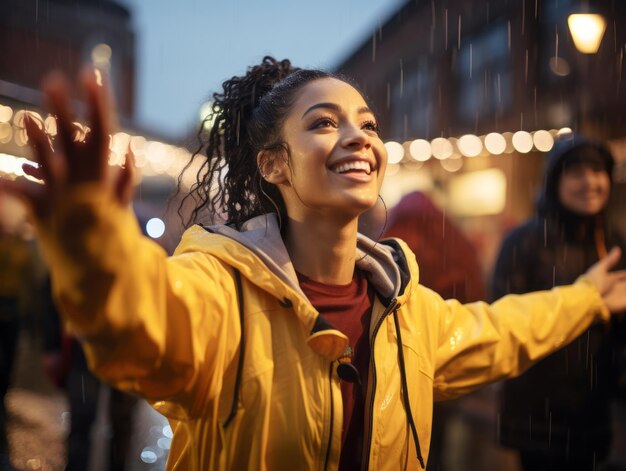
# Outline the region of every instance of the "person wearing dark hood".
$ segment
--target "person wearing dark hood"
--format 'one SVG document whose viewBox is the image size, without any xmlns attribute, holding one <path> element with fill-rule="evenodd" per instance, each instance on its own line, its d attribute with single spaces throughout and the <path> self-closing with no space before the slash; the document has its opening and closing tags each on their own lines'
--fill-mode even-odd
<svg viewBox="0 0 626 471">
<path fill-rule="evenodd" d="M 499 438 L 501 444 L 518 450 L 524 470 L 596 470 L 608 457 L 611 439 L 610 401 L 616 377 L 615 360 L 618 339 L 623 338 L 624 322 L 613 319 L 613 325 L 593 325 L 573 342 L 542 360 L 521 376 L 506 382 L 502 389 Z M 548 155 L 543 185 L 538 199 L 536 215 L 507 235 L 502 244 L 491 280 L 491 292 L 494 300 L 510 293 L 524 293 L 570 283 L 606 254 L 607 247 L 618 246 L 626 250 L 626 239 L 607 218 L 614 158 L 604 144 L 578 135 L 570 135 L 558 141 Z M 625 268 L 622 260 L 617 268 Z"/>
</svg>

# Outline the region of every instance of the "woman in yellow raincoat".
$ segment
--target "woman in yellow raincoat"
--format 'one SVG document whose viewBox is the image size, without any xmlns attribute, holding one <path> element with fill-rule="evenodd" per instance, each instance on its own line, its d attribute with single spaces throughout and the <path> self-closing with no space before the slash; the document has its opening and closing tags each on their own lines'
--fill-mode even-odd
<svg viewBox="0 0 626 471">
<path fill-rule="evenodd" d="M 539 293 L 506 297 L 493 304 L 446 301 L 419 284 L 418 263 L 401 240 L 373 241 L 357 233 L 357 217 L 376 203 L 388 159 L 374 116 L 360 92 L 346 80 L 321 71 L 296 69 L 288 62 L 267 57 L 244 75 L 225 81 L 223 91 L 214 95 L 214 125 L 209 136 L 197 184 L 192 189 L 197 215 L 205 209 L 226 214 L 227 224 L 191 226 L 172 258 L 141 233 L 129 208 L 132 161 L 116 176 L 107 165 L 108 137 L 114 124 L 104 90 L 88 72 L 83 78 L 91 130 L 84 142 L 74 142 L 67 83 L 56 74 L 44 82 L 44 92 L 59 129 L 53 147 L 32 118 L 25 124 L 40 167 L 24 169 L 46 183 L 2 182 L 2 188 L 22 196 L 31 206 L 52 276 L 55 298 L 71 331 L 83 342 L 91 370 L 116 387 L 142 395 L 170 420 L 174 434 L 167 467 L 173 470 L 246 469 L 423 469 L 428 455 L 433 400 L 451 398 L 496 379 L 517 375 L 533 362 L 578 336 L 589 324 L 608 320 L 611 312 L 626 308 L 626 276 L 607 271 L 620 255 L 614 250 L 574 284 Z"/>
</svg>

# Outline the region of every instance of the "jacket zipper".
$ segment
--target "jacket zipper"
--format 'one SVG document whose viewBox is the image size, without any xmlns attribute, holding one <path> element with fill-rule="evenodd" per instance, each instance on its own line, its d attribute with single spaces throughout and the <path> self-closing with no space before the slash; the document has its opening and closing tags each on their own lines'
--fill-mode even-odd
<svg viewBox="0 0 626 471">
<path fill-rule="evenodd" d="M 373 414 L 376 385 L 376 370 L 374 352 L 374 341 L 381 325 L 384 320 L 397 305 L 397 298 L 393 298 L 391 302 L 387 307 L 377 322 L 373 331 L 370 346 L 370 352 L 372 364 L 372 380 L 371 391 L 372 389 L 369 408 L 369 417 L 368 440 L 367 446 L 364 450 L 362 457 L 363 462 L 361 468 L 367 471 L 369 468 L 369 460 L 372 438 L 373 420 L 374 414 Z"/>
<path fill-rule="evenodd" d="M 330 400 L 330 426 L 329 435 L 324 464 L 324 470 L 328 469 L 329 462 L 333 436 L 334 414 L 334 408 L 333 385 L 333 364 L 331 361 L 329 368 L 329 374 Z"/>
</svg>

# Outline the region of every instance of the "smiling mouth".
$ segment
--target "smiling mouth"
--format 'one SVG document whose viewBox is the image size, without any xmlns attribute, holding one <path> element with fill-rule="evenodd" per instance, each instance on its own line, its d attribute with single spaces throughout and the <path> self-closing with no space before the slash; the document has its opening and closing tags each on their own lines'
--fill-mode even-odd
<svg viewBox="0 0 626 471">
<path fill-rule="evenodd" d="M 366 161 L 352 161 L 350 162 L 346 162 L 332 167 L 331 170 L 336 173 L 340 174 L 353 173 L 351 172 L 365 173 L 366 175 L 370 175 L 372 171 L 372 168 L 370 163 Z"/>
</svg>

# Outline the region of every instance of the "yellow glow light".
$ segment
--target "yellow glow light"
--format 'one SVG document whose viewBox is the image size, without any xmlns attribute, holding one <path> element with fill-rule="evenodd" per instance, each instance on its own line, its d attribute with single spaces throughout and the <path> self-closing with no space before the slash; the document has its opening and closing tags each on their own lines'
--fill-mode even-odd
<svg viewBox="0 0 626 471">
<path fill-rule="evenodd" d="M 400 165 L 395 163 L 391 163 L 386 167 L 385 174 L 387 176 L 392 176 L 397 174 L 400 170 Z"/>
<path fill-rule="evenodd" d="M 543 152 L 547 152 L 551 150 L 554 144 L 554 140 L 552 136 L 548 131 L 544 130 L 538 130 L 533 135 L 533 141 L 535 146 L 538 150 Z"/>
<path fill-rule="evenodd" d="M 450 207 L 451 212 L 458 215 L 475 216 L 494 214 L 498 214 L 504 209 L 506 193 L 506 178 L 503 172 L 498 169 L 490 169 L 480 171 L 472 172 L 461 175 L 451 180 L 449 185 Z"/>
<path fill-rule="evenodd" d="M 606 21 L 600 14 L 590 14 L 572 14 L 568 16 L 568 25 L 575 45 L 579 52 L 586 54 L 593 54 L 597 52 L 606 28 Z"/>
<path fill-rule="evenodd" d="M 97 68 L 96 73 L 98 84 L 101 84 L 101 78 L 100 70 L 108 71 L 110 69 L 110 65 L 112 54 L 112 50 L 110 46 L 104 43 L 100 43 L 93 48 L 91 54 L 92 61 L 95 67 Z"/>
<path fill-rule="evenodd" d="M 514 147 L 518 152 L 523 153 L 527 153 L 531 151 L 533 146 L 533 139 L 529 132 L 523 131 L 518 131 L 513 134 L 512 141 Z"/>
<path fill-rule="evenodd" d="M 438 159 L 441 160 L 449 158 L 453 153 L 454 149 L 451 143 L 448 139 L 443 138 L 439 137 L 441 138 L 436 138 L 431 141 L 431 147 L 433 156 Z"/>
<path fill-rule="evenodd" d="M 56 120 L 53 116 L 49 116 L 45 118 L 44 123 L 44 129 L 46 133 L 50 136 L 56 136 L 57 132 L 57 125 Z"/>
<path fill-rule="evenodd" d="M 454 154 L 447 159 L 445 159 L 440 161 L 440 164 L 443 169 L 451 173 L 456 172 L 463 167 L 463 157 L 459 154 Z"/>
<path fill-rule="evenodd" d="M 478 156 L 481 152 L 483 148 L 482 142 L 478 136 L 471 134 L 467 134 L 462 136 L 458 139 L 457 146 L 462 155 L 469 157 L 473 157 Z"/>
<path fill-rule="evenodd" d="M 396 164 L 400 162 L 404 156 L 405 151 L 403 147 L 400 143 L 393 141 L 389 141 L 384 144 L 387 150 L 388 154 L 388 164 Z"/>
<path fill-rule="evenodd" d="M 13 115 L 13 111 L 11 107 L 7 106 L 0 105 L 0 123 L 8 123 Z"/>
<path fill-rule="evenodd" d="M 0 143 L 7 143 L 11 140 L 13 135 L 13 131 L 11 125 L 8 123 L 4 122 L 0 122 Z"/>
<path fill-rule="evenodd" d="M 485 147 L 491 154 L 496 155 L 501 155 L 506 149 L 506 140 L 503 135 L 493 132 L 486 135 L 484 141 Z"/>
<path fill-rule="evenodd" d="M 426 140 L 422 139 L 416 139 L 411 142 L 409 149 L 409 153 L 412 158 L 417 161 L 422 162 L 426 161 L 430 159 L 432 154 L 431 147 L 430 143 Z"/>
</svg>

